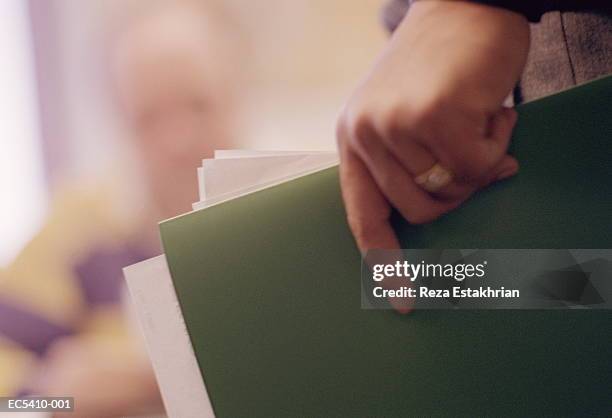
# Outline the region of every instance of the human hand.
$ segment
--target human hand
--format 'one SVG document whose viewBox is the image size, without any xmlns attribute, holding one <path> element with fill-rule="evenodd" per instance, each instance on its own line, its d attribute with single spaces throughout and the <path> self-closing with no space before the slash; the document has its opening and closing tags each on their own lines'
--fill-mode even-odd
<svg viewBox="0 0 612 418">
<path fill-rule="evenodd" d="M 516 117 L 515 111 L 501 106 L 515 85 L 524 67 L 529 45 L 529 27 L 525 18 L 507 10 L 460 1 L 431 0 L 415 2 L 370 73 L 346 105 L 338 124 L 338 139 L 341 161 L 340 170 L 342 189 L 349 224 L 361 251 L 376 248 L 397 248 L 399 244 L 389 224 L 390 209 L 395 208 L 411 223 L 428 222 L 457 207 L 478 189 L 516 173 L 519 163 L 506 153 Z"/>
</svg>

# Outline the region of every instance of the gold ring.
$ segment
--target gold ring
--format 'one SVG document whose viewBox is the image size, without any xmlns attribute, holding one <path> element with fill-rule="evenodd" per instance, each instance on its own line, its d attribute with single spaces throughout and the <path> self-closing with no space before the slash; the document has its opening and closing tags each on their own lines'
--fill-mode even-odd
<svg viewBox="0 0 612 418">
<path fill-rule="evenodd" d="M 447 186 L 451 182 L 453 177 L 451 172 L 441 166 L 440 164 L 436 163 L 428 170 L 414 178 L 416 184 L 417 184 L 425 190 L 434 193 Z"/>
</svg>

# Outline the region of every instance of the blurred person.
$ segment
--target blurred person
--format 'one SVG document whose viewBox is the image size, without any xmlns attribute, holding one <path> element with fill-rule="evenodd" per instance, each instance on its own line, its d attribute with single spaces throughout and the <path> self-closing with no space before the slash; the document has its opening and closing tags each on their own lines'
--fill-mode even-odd
<svg viewBox="0 0 612 418">
<path fill-rule="evenodd" d="M 117 104 L 125 119 L 144 180 L 146 194 L 134 187 L 131 179 L 118 178 L 113 167 L 101 181 L 66 186 L 57 193 L 46 224 L 9 267 L 0 273 L 0 396 L 31 394 L 75 397 L 76 411 L 66 416 L 98 417 L 122 416 L 163 410 L 154 375 L 140 341 L 130 331 L 130 325 L 121 306 L 123 281 L 122 268 L 160 253 L 157 221 L 188 211 L 197 198 L 197 166 L 217 148 L 231 146 L 236 138 L 238 56 L 228 23 L 221 12 L 198 2 L 162 2 L 132 20 L 111 43 L 111 78 Z"/>
</svg>

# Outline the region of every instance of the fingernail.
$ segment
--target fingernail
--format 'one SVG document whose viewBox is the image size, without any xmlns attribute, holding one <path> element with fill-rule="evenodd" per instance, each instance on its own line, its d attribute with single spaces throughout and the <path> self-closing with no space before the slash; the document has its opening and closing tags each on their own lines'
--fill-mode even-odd
<svg viewBox="0 0 612 418">
<path fill-rule="evenodd" d="M 516 168 L 512 168 L 514 169 L 502 171 L 497 177 L 496 179 L 497 181 L 505 179 L 514 176 L 516 173 L 517 175 L 518 169 Z"/>
</svg>

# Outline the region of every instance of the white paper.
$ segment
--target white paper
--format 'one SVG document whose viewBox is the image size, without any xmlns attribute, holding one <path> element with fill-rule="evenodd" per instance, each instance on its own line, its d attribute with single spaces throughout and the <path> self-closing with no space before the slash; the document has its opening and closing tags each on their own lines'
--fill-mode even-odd
<svg viewBox="0 0 612 418">
<path fill-rule="evenodd" d="M 168 416 L 172 418 L 214 417 L 212 406 L 191 343 L 166 262 L 166 256 L 162 255 L 125 268 L 124 273 L 159 385 Z M 325 151 L 317 152 L 287 151 L 221 150 L 215 152 L 215 158 L 203 160 L 203 165 L 197 170 L 200 200 L 192 206 L 197 210 L 331 167 L 338 164 L 338 153 Z"/>
<path fill-rule="evenodd" d="M 147 348 L 157 379 L 168 417 L 173 418 L 213 418 L 214 414 L 185 324 L 164 255 L 156 257 L 125 268 L 124 273 L 133 303 L 138 315 Z"/>
<path fill-rule="evenodd" d="M 264 150 L 233 149 L 228 150 L 214 150 L 214 159 L 237 158 L 263 157 L 276 156 L 299 155 L 335 154 L 335 151 L 286 151 Z"/>
<path fill-rule="evenodd" d="M 333 152 L 318 152 L 314 153 L 288 152 L 278 155 L 268 155 L 272 152 L 262 152 L 257 156 L 253 156 L 254 151 L 228 150 L 215 152 L 215 156 L 219 155 L 223 158 L 207 159 L 203 161 L 203 165 L 198 171 L 200 201 L 193 204 L 193 209 L 197 210 L 278 184 L 324 169 L 331 167 L 338 164 L 338 155 Z"/>
</svg>

